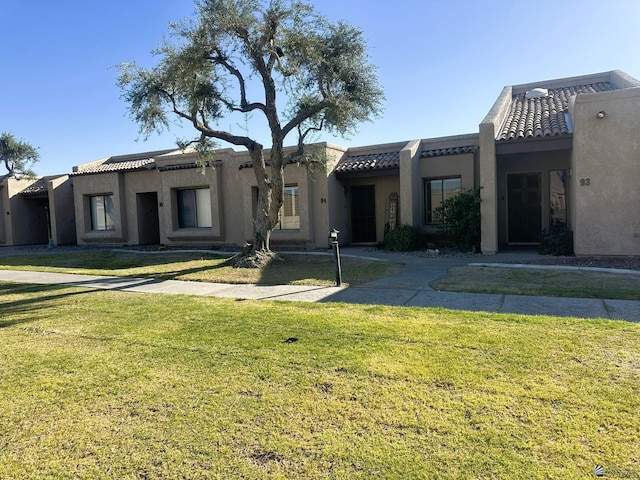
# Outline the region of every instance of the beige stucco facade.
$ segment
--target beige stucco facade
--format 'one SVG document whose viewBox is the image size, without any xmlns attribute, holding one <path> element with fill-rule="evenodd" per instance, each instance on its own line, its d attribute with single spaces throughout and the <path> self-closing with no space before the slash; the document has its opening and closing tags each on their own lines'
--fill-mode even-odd
<svg viewBox="0 0 640 480">
<path fill-rule="evenodd" d="M 572 232 L 576 255 L 640 255 L 640 142 L 640 81 L 618 71 L 587 75 L 504 87 L 476 133 L 349 148 L 326 143 L 316 145 L 327 157 L 326 169 L 309 170 L 293 163 L 285 168 L 285 183 L 294 209 L 272 233 L 271 244 L 326 248 L 329 230 L 340 230 L 340 243 L 376 244 L 383 241 L 386 230 L 404 224 L 416 226 L 429 235 L 437 234 L 438 224 L 433 209 L 438 200 L 430 191 L 441 181 L 460 190 L 481 189 L 481 251 L 490 255 L 506 247 L 538 244 L 541 233 L 557 224 Z M 217 150 L 208 167 L 198 167 L 194 152 L 167 150 L 106 158 L 75 167 L 72 174 L 45 179 L 45 190 L 27 190 L 28 182 L 10 179 L 0 183 L 0 245 L 43 243 L 115 244 L 214 245 L 241 246 L 253 238 L 257 185 L 248 153 L 225 149 Z M 50 217 L 50 233 L 43 231 L 43 207 L 46 203 Z M 97 224 L 96 211 L 104 216 Z"/>
<path fill-rule="evenodd" d="M 640 154 L 640 87 L 575 97 L 570 109 L 575 128 L 571 160 L 572 180 L 571 200 L 574 206 L 571 217 L 574 234 L 574 250 L 577 255 L 640 255 Z"/>
<path fill-rule="evenodd" d="M 73 196 L 71 192 L 71 183 L 68 174 L 48 177 L 24 178 L 7 177 L 0 182 L 0 246 L 29 245 L 39 244 L 64 245 L 75 243 L 75 218 L 73 214 Z"/>
<path fill-rule="evenodd" d="M 640 255 L 640 195 L 635 187 L 640 179 L 640 82 L 619 71 L 595 74 L 506 87 L 480 126 L 480 172 L 482 228 L 482 252 L 491 254 L 508 245 L 536 244 L 534 236 L 527 241 L 518 238 L 511 225 L 517 222 L 533 224 L 536 231 L 550 228 L 554 215 L 554 188 L 560 188 L 566 199 L 566 227 L 573 235 L 575 255 Z M 524 192 L 528 188 L 539 195 L 540 209 L 523 210 L 519 216 L 514 214 L 508 183 L 510 177 L 525 182 L 527 177 L 532 178 L 533 184 L 520 189 Z M 529 102 L 548 102 L 550 110 L 526 111 L 527 105 L 514 102 L 532 92 Z M 559 115 L 559 122 L 566 121 L 566 129 L 556 123 L 536 130 L 535 123 L 550 113 Z M 567 95 L 567 109 L 559 111 L 554 95 Z M 552 187 L 553 181 L 558 179 L 561 171 L 566 181 L 559 187 Z M 520 124 L 512 119 L 521 114 Z M 510 121 L 512 130 L 506 130 Z"/>
<path fill-rule="evenodd" d="M 101 164 L 89 163 L 86 172 L 81 165 L 73 175 L 78 244 L 111 244 L 130 245 L 145 244 L 184 245 L 227 245 L 240 246 L 252 240 L 257 184 L 248 153 L 227 149 L 216 151 L 209 166 L 198 166 L 195 152 L 184 153 L 176 151 L 153 156 L 153 166 L 105 172 L 111 168 L 118 170 L 118 162 L 128 167 L 145 156 L 107 159 Z M 324 246 L 332 217 L 337 222 L 342 221 L 342 215 L 329 215 L 330 198 L 337 190 L 334 179 L 323 169 L 311 171 L 302 166 L 292 164 L 285 167 L 285 186 L 296 187 L 295 208 L 300 221 L 296 228 L 277 228 L 272 234 L 271 243 L 313 247 L 317 245 Z M 180 223 L 179 191 L 198 190 L 206 191 L 207 198 L 205 226 L 199 225 L 186 227 Z M 107 195 L 112 198 L 113 208 L 112 228 L 98 230 L 92 222 L 91 197 Z M 343 154 L 345 150 L 325 144 L 329 170 Z"/>
<path fill-rule="evenodd" d="M 496 146 L 496 135 L 499 127 L 507 113 L 512 93 L 511 87 L 505 87 L 484 120 L 479 124 L 479 181 L 481 200 L 481 251 L 486 254 L 495 254 L 498 250 L 498 202 L 497 179 Z"/>
</svg>

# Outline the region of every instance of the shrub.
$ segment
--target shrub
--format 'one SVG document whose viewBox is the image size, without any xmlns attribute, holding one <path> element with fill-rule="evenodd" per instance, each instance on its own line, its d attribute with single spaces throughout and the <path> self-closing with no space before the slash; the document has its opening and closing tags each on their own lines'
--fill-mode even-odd
<svg viewBox="0 0 640 480">
<path fill-rule="evenodd" d="M 402 252 L 407 251 L 411 251 L 419 249 L 424 245 L 424 238 L 420 229 L 416 227 L 408 225 L 403 225 L 385 232 L 383 248 L 390 251 L 398 251 Z"/>
<path fill-rule="evenodd" d="M 481 238 L 480 195 L 480 188 L 475 189 L 464 191 L 457 195 L 444 201 L 441 206 L 436 209 L 436 214 L 443 219 L 443 223 L 438 226 L 438 232 L 450 238 L 459 249 L 470 251 L 479 251 Z"/>
<path fill-rule="evenodd" d="M 564 256 L 569 255 L 573 255 L 573 233 L 567 229 L 565 223 L 556 221 L 551 226 L 548 230 L 544 230 L 540 237 L 540 246 L 539 253 L 543 255 Z"/>
</svg>

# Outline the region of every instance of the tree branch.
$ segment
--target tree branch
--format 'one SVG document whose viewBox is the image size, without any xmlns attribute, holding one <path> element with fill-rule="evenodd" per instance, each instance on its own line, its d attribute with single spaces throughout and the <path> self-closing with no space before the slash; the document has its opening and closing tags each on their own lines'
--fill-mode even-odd
<svg viewBox="0 0 640 480">
<path fill-rule="evenodd" d="M 321 119 L 320 126 L 314 127 L 308 127 L 303 133 L 300 124 L 296 125 L 299 133 L 297 147 L 296 151 L 292 152 L 287 155 L 285 164 L 289 163 L 295 159 L 300 158 L 304 153 L 305 140 L 308 134 L 314 131 L 322 131 L 324 124 L 324 120 Z"/>
<path fill-rule="evenodd" d="M 242 74 L 237 68 L 228 61 L 220 50 L 221 49 L 215 48 L 215 55 L 206 54 L 205 58 L 223 67 L 233 76 L 237 79 L 238 84 L 240 91 L 240 107 L 235 106 L 233 103 L 227 101 L 223 98 L 217 98 L 223 103 L 232 111 L 247 113 L 257 109 L 264 111 L 265 107 L 266 106 L 258 102 L 248 103 L 246 95 L 246 83 Z"/>
<path fill-rule="evenodd" d="M 301 109 L 282 129 L 283 137 L 287 135 L 294 128 L 298 127 L 301 123 L 315 115 L 321 112 L 321 111 L 329 106 L 329 102 L 326 100 L 322 100 L 314 105 L 306 108 Z"/>
</svg>

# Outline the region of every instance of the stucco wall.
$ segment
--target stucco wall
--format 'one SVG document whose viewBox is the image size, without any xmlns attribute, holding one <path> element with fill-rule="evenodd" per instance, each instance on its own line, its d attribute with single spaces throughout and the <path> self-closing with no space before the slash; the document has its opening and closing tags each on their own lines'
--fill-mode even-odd
<svg viewBox="0 0 640 480">
<path fill-rule="evenodd" d="M 472 190 L 475 186 L 475 166 L 473 153 L 454 155 L 426 158 L 420 159 L 418 168 L 415 174 L 420 181 L 419 195 L 413 195 L 418 198 L 420 207 L 418 210 L 420 216 L 415 225 L 420 225 L 429 233 L 436 233 L 436 226 L 425 224 L 425 217 L 424 180 L 429 179 L 459 177 L 461 178 L 461 188 L 464 190 Z"/>
<path fill-rule="evenodd" d="M 498 211 L 497 188 L 496 150 L 495 139 L 497 130 L 502 123 L 508 110 L 512 95 L 512 87 L 505 87 L 487 115 L 480 124 L 479 129 L 479 181 L 481 200 L 481 251 L 485 254 L 495 254 L 498 250 Z"/>
<path fill-rule="evenodd" d="M 78 175 L 73 178 L 77 241 L 79 245 L 94 244 L 124 244 L 128 242 L 126 215 L 126 209 L 124 189 L 124 173 L 114 173 L 90 175 Z M 115 230 L 101 231 L 91 231 L 90 195 L 113 195 L 115 226 Z"/>
<path fill-rule="evenodd" d="M 336 229 L 340 232 L 339 237 L 339 242 L 344 243 L 342 238 L 348 238 L 348 202 L 344 187 L 337 179 L 333 171 L 338 162 L 342 159 L 346 152 L 346 148 L 329 144 L 327 147 L 327 157 L 328 159 L 326 173 L 327 177 L 325 187 L 320 186 L 317 193 L 321 200 L 326 199 L 325 205 L 317 216 L 319 217 L 321 223 L 315 226 L 315 243 L 318 248 L 328 248 L 328 235 L 331 230 Z"/>
<path fill-rule="evenodd" d="M 159 198 L 159 202 L 163 205 L 159 208 L 161 243 L 168 244 L 211 244 L 222 240 L 223 222 L 220 186 L 220 170 L 227 167 L 221 166 L 220 167 L 192 168 L 165 171 L 159 172 L 161 184 Z M 210 188 L 210 194 L 212 221 L 212 226 L 204 228 L 179 228 L 176 194 L 177 189 L 192 188 L 205 188 Z"/>
<path fill-rule="evenodd" d="M 10 215 L 8 193 L 8 189 L 4 183 L 0 185 L 0 245 L 10 245 Z"/>
<path fill-rule="evenodd" d="M 134 171 L 125 173 L 123 177 L 125 212 L 128 236 L 126 240 L 128 244 L 136 245 L 140 243 L 138 225 L 141 220 L 138 216 L 137 199 L 137 195 L 141 193 L 159 192 L 160 188 L 160 182 L 157 170 L 144 170 L 142 171 Z M 158 202 L 161 202 L 159 195 Z"/>
<path fill-rule="evenodd" d="M 415 225 L 419 225 L 421 212 L 420 203 L 420 178 L 417 172 L 419 161 L 419 156 L 421 143 L 418 139 L 407 144 L 400 152 L 400 171 L 399 175 L 400 187 L 399 195 L 400 217 L 400 224 Z"/>
<path fill-rule="evenodd" d="M 49 200 L 52 234 L 52 239 L 55 245 L 67 245 L 76 243 L 76 227 L 74 211 L 74 202 L 72 181 L 68 175 L 64 175 L 49 181 Z"/>
<path fill-rule="evenodd" d="M 38 196 L 24 196 L 19 193 L 36 182 L 36 179 L 25 179 L 8 178 L 5 184 L 8 197 L 7 208 L 4 214 L 8 218 L 7 245 L 21 245 L 44 244 L 48 243 L 48 228 L 46 210 L 47 200 L 46 195 Z"/>
<path fill-rule="evenodd" d="M 572 165 L 572 199 L 574 207 L 572 218 L 574 234 L 574 250 L 577 255 L 640 255 L 640 156 L 640 87 L 617 91 L 578 95 L 569 108 L 574 126 Z"/>
</svg>

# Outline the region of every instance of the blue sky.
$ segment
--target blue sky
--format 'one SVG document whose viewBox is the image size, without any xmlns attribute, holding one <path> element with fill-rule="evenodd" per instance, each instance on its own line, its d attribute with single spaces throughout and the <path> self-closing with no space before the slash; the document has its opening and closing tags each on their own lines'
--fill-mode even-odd
<svg viewBox="0 0 640 480">
<path fill-rule="evenodd" d="M 371 62 L 376 65 L 386 97 L 382 118 L 361 125 L 358 133 L 347 139 L 324 136 L 318 139 L 349 146 L 358 146 L 476 132 L 479 123 L 489 110 L 503 86 L 618 69 L 640 79 L 640 3 L 636 0 L 562 0 L 543 2 L 448 0 L 403 0 L 375 3 L 370 0 L 311 0 L 319 11 L 334 20 L 343 19 L 362 29 L 369 43 Z M 151 136 L 146 142 L 138 136 L 138 127 L 129 117 L 116 85 L 117 63 L 133 61 L 148 67 L 155 61 L 150 51 L 158 46 L 170 23 L 193 14 L 193 3 L 189 0 L 3 0 L 0 18 L 0 132 L 7 131 L 39 148 L 41 159 L 36 166 L 37 174 L 46 175 L 71 172 L 73 166 L 108 156 L 174 147 L 176 137 L 187 138 L 193 132 L 187 127 L 176 127 L 173 131 Z M 219 127 L 237 128 L 237 120 L 230 120 Z M 266 131 L 254 132 L 266 144 Z"/>
</svg>

